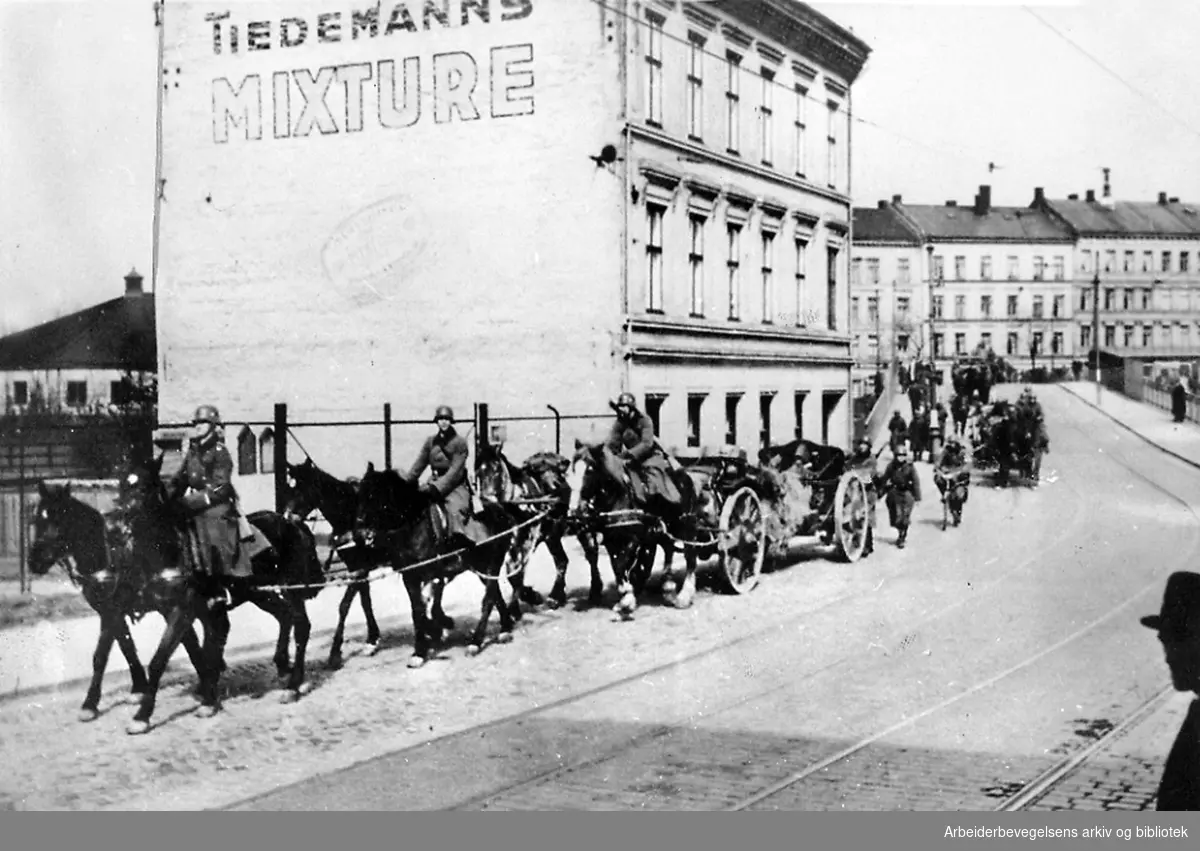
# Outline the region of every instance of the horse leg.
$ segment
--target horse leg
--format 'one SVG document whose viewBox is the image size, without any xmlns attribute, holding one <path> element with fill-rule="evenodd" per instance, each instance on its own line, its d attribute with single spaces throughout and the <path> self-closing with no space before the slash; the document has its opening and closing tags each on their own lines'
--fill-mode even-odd
<svg viewBox="0 0 1200 851">
<path fill-rule="evenodd" d="M 630 577 L 631 570 L 640 553 L 639 543 L 635 540 L 626 542 L 615 558 L 610 548 L 610 558 L 617 581 L 617 588 L 621 598 L 612 610 L 625 620 L 631 620 L 637 607 L 636 595 Z"/>
<path fill-rule="evenodd" d="M 696 591 L 696 582 L 695 578 L 697 558 L 693 549 L 684 548 L 685 576 L 674 604 L 677 609 L 689 609 L 693 604 Z"/>
<path fill-rule="evenodd" d="M 569 560 L 562 543 L 561 533 L 556 530 L 545 538 L 546 545 L 554 561 L 556 575 L 554 584 L 548 598 L 549 605 L 553 608 L 559 608 L 565 606 L 567 601 L 565 588 L 566 582 L 566 573 Z"/>
<path fill-rule="evenodd" d="M 119 648 L 128 665 L 131 676 L 131 694 L 143 694 L 146 688 L 146 672 L 138 657 L 136 648 L 129 631 L 129 625 L 124 615 L 120 615 L 114 625 L 115 629 L 115 638 Z"/>
<path fill-rule="evenodd" d="M 455 621 L 447 615 L 442 607 L 442 600 L 446 582 L 445 578 L 439 576 L 432 581 L 432 595 L 433 599 L 431 613 L 434 623 L 439 629 L 438 640 L 440 640 L 440 631 L 451 632 L 455 629 Z"/>
<path fill-rule="evenodd" d="M 599 570 L 599 547 L 595 535 L 589 532 L 579 534 L 578 539 L 583 549 L 590 568 L 590 586 L 588 600 L 590 604 L 597 605 L 602 604 L 604 585 Z"/>
<path fill-rule="evenodd" d="M 287 595 L 285 602 L 288 607 L 295 637 L 295 657 L 286 690 L 280 696 L 280 703 L 291 703 L 307 692 L 311 685 L 305 682 L 305 669 L 306 651 L 311 632 L 311 623 L 306 612 L 306 603 L 302 595 L 294 591 Z"/>
<path fill-rule="evenodd" d="M 413 668 L 421 667 L 426 661 L 430 650 L 430 642 L 428 632 L 430 627 L 427 616 L 423 585 L 421 579 L 410 571 L 402 575 L 405 588 L 410 600 L 414 637 L 414 646 L 413 653 L 408 663 L 408 667 Z"/>
<path fill-rule="evenodd" d="M 339 614 L 338 623 L 333 638 L 329 657 L 326 666 L 331 669 L 341 668 L 343 663 L 342 650 L 345 623 L 355 597 L 360 591 L 360 583 L 350 583 L 346 588 L 339 606 Z M 363 607 L 366 612 L 368 604 L 364 601 Z"/>
<path fill-rule="evenodd" d="M 501 613 L 502 623 L 505 618 L 504 614 L 507 610 L 500 594 L 498 579 L 483 579 L 484 592 L 481 604 L 481 614 L 467 649 L 467 654 L 472 657 L 480 652 L 485 637 L 487 624 L 494 608 L 498 608 Z M 509 618 L 509 628 L 511 632 L 511 618 Z"/>
<path fill-rule="evenodd" d="M 675 552 L 673 545 L 669 542 L 663 539 L 662 548 L 664 556 L 663 567 L 664 580 L 662 587 L 663 601 L 672 606 L 678 605 L 679 584 L 674 570 L 673 561 Z M 653 558 L 654 548 L 649 549 L 651 559 Z"/>
<path fill-rule="evenodd" d="M 525 583 L 525 570 L 529 559 L 542 537 L 540 527 L 534 526 L 528 537 L 516 550 L 521 560 L 521 566 L 512 573 L 508 578 L 513 591 L 513 598 L 509 606 L 510 612 L 515 619 L 519 620 L 521 616 L 519 603 L 523 602 L 530 607 L 538 607 L 543 605 L 546 601 L 544 596 Z"/>
<path fill-rule="evenodd" d="M 160 683 L 170 658 L 181 642 L 186 631 L 190 629 L 200 609 L 206 609 L 206 602 L 190 589 L 183 603 L 172 609 L 166 619 L 166 627 L 148 667 L 147 686 L 133 720 L 125 729 L 129 735 L 140 735 L 149 731 Z M 204 706 L 211 706 L 215 712 L 216 697 L 215 677 L 202 653 L 199 675 L 201 682 L 201 696 Z M 211 635 L 211 627 L 205 624 L 206 645 Z"/>
<path fill-rule="evenodd" d="M 247 596 L 247 600 L 276 619 L 279 624 L 279 633 L 273 659 L 279 678 L 289 677 L 294 670 L 289 657 L 289 644 L 292 633 L 294 618 L 294 607 L 285 599 L 272 593 L 251 591 Z"/>
<path fill-rule="evenodd" d="M 78 716 L 81 722 L 90 722 L 98 716 L 98 707 L 101 691 L 101 684 L 117 629 L 115 621 L 119 617 L 123 623 L 124 617 L 107 610 L 100 618 L 100 632 L 93 656 L 93 672 L 91 682 Z"/>
<path fill-rule="evenodd" d="M 368 647 L 365 655 L 372 656 L 378 652 L 381 633 L 374 613 L 370 587 L 370 582 L 364 578 L 361 582 L 357 583 L 363 611 L 367 624 L 367 643 Z"/>
</svg>

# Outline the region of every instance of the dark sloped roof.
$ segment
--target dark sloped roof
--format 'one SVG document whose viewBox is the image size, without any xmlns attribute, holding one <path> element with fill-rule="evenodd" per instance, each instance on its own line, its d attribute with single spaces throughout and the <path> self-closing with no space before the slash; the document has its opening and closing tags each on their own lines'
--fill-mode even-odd
<svg viewBox="0 0 1200 851">
<path fill-rule="evenodd" d="M 856 243 L 867 242 L 882 242 L 919 245 L 921 241 L 917 232 L 898 215 L 891 205 L 881 208 L 853 208 L 853 238 Z"/>
<path fill-rule="evenodd" d="M 920 230 L 928 239 L 988 242 L 1073 241 L 1073 235 L 1068 228 L 1043 211 L 1024 207 L 992 207 L 985 215 L 976 215 L 972 206 L 911 205 L 906 203 L 898 207 Z"/>
<path fill-rule="evenodd" d="M 0 370 L 43 369 L 114 369 L 152 372 L 157 369 L 155 303 L 153 293 L 140 293 L 122 296 L 19 332 L 0 338 Z"/>
<path fill-rule="evenodd" d="M 1100 203 L 1084 200 L 1047 200 L 1047 206 L 1082 236 L 1191 236 L 1200 235 L 1200 209 L 1192 205 L 1177 203 L 1167 204 L 1121 201 L 1114 202 L 1111 209 Z"/>
</svg>

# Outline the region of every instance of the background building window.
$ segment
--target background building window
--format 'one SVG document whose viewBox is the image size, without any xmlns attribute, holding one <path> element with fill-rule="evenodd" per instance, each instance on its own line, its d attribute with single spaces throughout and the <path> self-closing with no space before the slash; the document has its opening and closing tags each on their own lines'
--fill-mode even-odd
<svg viewBox="0 0 1200 851">
<path fill-rule="evenodd" d="M 1035 256 L 1033 259 L 1033 280 L 1038 281 L 1044 280 L 1045 274 L 1045 261 L 1043 256 Z"/>
<path fill-rule="evenodd" d="M 1080 330 L 1080 345 L 1084 348 L 1089 348 L 1091 345 L 1091 332 L 1092 330 L 1090 325 L 1081 325 Z"/>
<path fill-rule="evenodd" d="M 703 137 L 704 114 L 703 105 L 703 82 L 704 40 L 693 33 L 690 37 L 689 49 L 690 53 L 689 60 L 688 83 L 689 96 L 688 103 L 688 136 L 694 140 L 701 141 Z"/>
<path fill-rule="evenodd" d="M 1055 256 L 1053 259 L 1053 278 L 1057 281 L 1061 281 L 1065 279 L 1065 261 L 1063 256 Z"/>
<path fill-rule="evenodd" d="M 907 284 L 911 282 L 910 263 L 907 258 L 900 258 L 897 262 L 897 281 L 902 284 Z"/>
<path fill-rule="evenodd" d="M 807 254 L 807 242 L 797 239 L 795 243 L 795 291 L 796 325 L 803 326 L 808 325 L 804 310 Z"/>
<path fill-rule="evenodd" d="M 990 255 L 984 255 L 981 260 L 981 280 L 992 280 L 992 259 Z"/>
<path fill-rule="evenodd" d="M 728 258 L 727 262 L 728 276 L 728 318 L 732 320 L 740 319 L 740 238 L 741 230 L 739 226 L 730 225 L 727 230 L 728 240 Z"/>
<path fill-rule="evenodd" d="M 1019 340 L 1018 332 L 1009 332 L 1007 336 L 1006 347 L 1006 352 L 1009 356 L 1018 354 Z"/>
<path fill-rule="evenodd" d="M 1124 254 L 1123 271 L 1128 272 L 1135 271 L 1134 267 L 1135 263 L 1134 255 L 1134 251 L 1130 250 L 1126 250 Z"/>
<path fill-rule="evenodd" d="M 910 309 L 910 298 L 906 296 L 904 297 L 898 297 L 896 301 L 896 310 L 898 315 L 902 317 L 906 317 Z"/>
<path fill-rule="evenodd" d="M 647 262 L 647 311 L 661 313 L 663 309 L 663 278 L 662 233 L 664 209 L 650 204 L 647 208 L 648 222 L 648 236 L 646 248 Z"/>
<path fill-rule="evenodd" d="M 1142 329 L 1142 348 L 1148 348 L 1152 347 L 1152 325 L 1144 325 Z"/>
<path fill-rule="evenodd" d="M 1053 297 L 1052 308 L 1052 316 L 1055 318 L 1063 318 L 1065 311 L 1065 296 L 1061 295 L 1056 295 Z"/>
<path fill-rule="evenodd" d="M 803 439 L 804 430 L 803 427 L 803 418 L 804 404 L 807 397 L 807 392 L 799 391 L 794 393 L 794 420 L 795 424 L 794 433 L 794 439 Z"/>
<path fill-rule="evenodd" d="M 867 322 L 873 324 L 880 320 L 879 308 L 879 300 L 877 296 L 869 296 L 867 300 Z"/>
<path fill-rule="evenodd" d="M 1111 325 L 1106 325 L 1104 329 L 1104 345 L 1111 348 L 1115 346 L 1115 326 Z"/>
<path fill-rule="evenodd" d="M 962 281 L 966 279 L 966 256 L 955 256 L 955 280 Z"/>
<path fill-rule="evenodd" d="M 980 300 L 981 314 L 982 318 L 988 319 L 992 318 L 992 295 L 983 295 Z"/>
<path fill-rule="evenodd" d="M 1185 273 L 1189 271 L 1189 263 L 1190 253 L 1186 251 L 1181 251 L 1179 255 L 1179 270 L 1181 273 Z"/>
<path fill-rule="evenodd" d="M 688 424 L 687 447 L 699 447 L 701 438 L 702 409 L 706 396 L 701 394 L 688 396 Z"/>
<path fill-rule="evenodd" d="M 259 470 L 264 474 L 270 474 L 274 472 L 274 433 L 272 427 L 266 427 L 260 435 L 259 440 L 259 455 L 260 459 Z"/>
<path fill-rule="evenodd" d="M 1008 268 L 1008 280 L 1019 280 L 1019 258 L 1016 256 L 1010 256 L 1007 258 Z"/>
<path fill-rule="evenodd" d="M 958 355 L 962 355 L 966 353 L 966 333 L 955 333 L 955 353 Z"/>
<path fill-rule="evenodd" d="M 769 323 L 773 322 L 774 304 L 773 279 L 773 256 L 774 234 L 767 232 L 762 232 L 762 323 Z"/>
<path fill-rule="evenodd" d="M 130 385 L 125 379 L 110 382 L 110 392 L 109 401 L 111 405 L 122 406 L 129 404 L 131 398 Z"/>
<path fill-rule="evenodd" d="M 663 19 L 655 14 L 648 14 L 648 36 L 646 57 L 648 87 L 647 122 L 661 127 L 663 114 L 662 110 L 663 92 Z"/>
<path fill-rule="evenodd" d="M 1044 332 L 1038 331 L 1032 335 L 1031 348 L 1031 353 L 1035 356 L 1042 354 L 1044 350 Z"/>
<path fill-rule="evenodd" d="M 773 72 L 763 68 L 761 82 L 761 104 L 759 116 L 759 130 L 762 164 L 770 166 L 773 162 L 773 102 L 772 95 L 775 84 Z"/>
<path fill-rule="evenodd" d="M 803 177 L 806 173 L 806 119 L 807 89 L 797 85 L 795 92 L 796 119 L 794 126 L 794 139 L 795 171 L 797 175 Z"/>
<path fill-rule="evenodd" d="M 1057 331 L 1053 333 L 1052 340 L 1052 353 L 1057 355 L 1064 354 L 1064 333 Z"/>
<path fill-rule="evenodd" d="M 1114 309 L 1115 299 L 1115 288 L 1105 288 L 1104 292 L 1103 309 L 1107 311 L 1110 311 Z"/>
<path fill-rule="evenodd" d="M 690 272 L 691 303 L 690 312 L 693 317 L 702 317 L 704 313 L 704 220 L 697 217 L 690 217 L 690 236 L 691 244 L 689 256 Z"/>
<path fill-rule="evenodd" d="M 774 398 L 774 393 L 760 393 L 760 430 L 759 439 L 761 448 L 766 449 L 771 445 L 771 409 Z"/>
<path fill-rule="evenodd" d="M 944 259 L 942 255 L 934 255 L 931 273 L 934 281 L 940 281 L 944 280 Z"/>
<path fill-rule="evenodd" d="M 12 398 L 15 405 L 24 405 L 28 404 L 29 400 L 28 383 L 25 381 L 14 381 L 13 384 Z"/>
<path fill-rule="evenodd" d="M 966 295 L 955 295 L 955 319 L 966 319 L 966 311 L 965 307 L 966 303 Z"/>
<path fill-rule="evenodd" d="M 661 436 L 661 409 L 666 396 L 661 394 L 647 394 L 644 399 L 645 412 L 652 422 L 653 430 L 656 437 Z"/>
<path fill-rule="evenodd" d="M 827 247 L 827 293 L 826 306 L 827 326 L 828 330 L 837 330 L 837 295 L 838 265 L 839 249 Z"/>
<path fill-rule="evenodd" d="M 939 332 L 933 335 L 933 356 L 936 358 L 941 357 L 945 349 L 944 342 L 944 334 Z"/>
<path fill-rule="evenodd" d="M 254 434 L 248 426 L 243 426 L 239 432 L 237 440 L 238 470 L 238 475 L 257 475 L 258 446 Z"/>
<path fill-rule="evenodd" d="M 992 334 L 989 332 L 982 332 L 980 338 L 980 347 L 985 351 L 990 351 L 992 348 Z"/>
<path fill-rule="evenodd" d="M 727 147 L 730 153 L 736 154 L 739 150 L 740 138 L 739 130 L 740 120 L 739 110 L 740 92 L 739 82 L 741 58 L 735 54 L 728 53 L 726 102 L 727 106 Z"/>
<path fill-rule="evenodd" d="M 733 446 L 737 446 L 737 418 L 738 408 L 741 398 L 741 394 L 734 393 L 726 394 L 725 405 L 725 415 L 726 425 L 725 444 Z"/>
<path fill-rule="evenodd" d="M 831 188 L 837 188 L 840 180 L 839 167 L 839 107 L 837 103 L 830 101 L 828 105 L 829 126 L 828 131 L 828 162 L 827 166 L 828 184 Z"/>
<path fill-rule="evenodd" d="M 1163 251 L 1161 258 L 1161 272 L 1171 272 L 1171 261 L 1172 251 Z"/>
<path fill-rule="evenodd" d="M 87 386 L 86 381 L 68 381 L 66 387 L 66 405 L 74 407 L 81 407 L 87 404 Z"/>
<path fill-rule="evenodd" d="M 1007 296 L 1006 309 L 1006 315 L 1009 317 L 1016 317 L 1018 314 L 1018 296 L 1014 295 Z"/>
<path fill-rule="evenodd" d="M 873 285 L 879 285 L 881 281 L 880 268 L 880 262 L 878 258 L 870 258 L 867 260 L 868 276 L 869 283 Z"/>
<path fill-rule="evenodd" d="M 1044 314 L 1044 296 L 1038 295 L 1033 297 L 1033 317 L 1039 319 L 1043 318 Z"/>
<path fill-rule="evenodd" d="M 944 296 L 938 295 L 933 297 L 932 309 L 932 314 L 934 318 L 942 318 L 944 312 L 943 307 L 943 302 Z"/>
</svg>

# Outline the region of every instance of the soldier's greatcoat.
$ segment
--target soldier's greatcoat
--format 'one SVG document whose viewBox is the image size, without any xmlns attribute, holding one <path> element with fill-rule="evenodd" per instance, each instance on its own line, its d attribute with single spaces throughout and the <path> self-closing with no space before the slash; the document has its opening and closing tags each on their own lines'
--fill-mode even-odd
<svg viewBox="0 0 1200 851">
<path fill-rule="evenodd" d="M 442 499 L 447 513 L 450 533 L 464 535 L 477 543 L 487 537 L 487 531 L 472 518 L 471 495 L 467 472 L 469 450 L 465 439 L 451 426 L 444 433 L 439 431 L 426 439 L 408 475 L 410 480 L 416 481 L 426 469 L 430 469 L 433 475 L 430 481 Z"/>
<path fill-rule="evenodd" d="M 678 490 L 671 480 L 670 468 L 666 458 L 656 447 L 653 423 L 648 415 L 635 411 L 634 416 L 625 421 L 619 417 L 615 420 L 603 445 L 608 451 L 606 461 L 609 466 L 609 473 L 620 480 L 628 474 L 636 496 L 640 501 L 656 496 L 674 505 L 678 504 L 681 500 Z"/>
<path fill-rule="evenodd" d="M 182 465 L 171 481 L 172 492 L 180 496 L 185 509 L 191 514 L 202 568 L 215 575 L 249 576 L 249 564 L 238 564 L 238 517 L 235 504 L 236 494 L 232 484 L 233 461 L 224 443 L 218 437 L 204 447 L 192 440 Z"/>
<path fill-rule="evenodd" d="M 899 530 L 907 529 L 915 502 L 921 500 L 920 485 L 916 470 L 911 460 L 892 460 L 882 476 L 882 486 L 887 492 L 886 500 L 889 512 L 890 525 Z"/>
</svg>

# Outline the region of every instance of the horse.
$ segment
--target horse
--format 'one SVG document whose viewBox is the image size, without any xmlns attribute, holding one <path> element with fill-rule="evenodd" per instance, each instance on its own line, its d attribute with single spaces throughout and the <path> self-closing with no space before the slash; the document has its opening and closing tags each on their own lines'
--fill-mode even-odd
<svg viewBox="0 0 1200 851">
<path fill-rule="evenodd" d="M 442 641 L 444 623 L 427 615 L 424 590 L 431 585 L 435 592 L 467 569 L 479 576 L 485 587 L 480 616 L 466 653 L 473 656 L 480 652 L 493 608 L 498 610 L 501 630 L 497 643 L 511 642 L 514 622 L 521 614 L 515 593 L 511 606 L 505 603 L 499 587 L 512 553 L 535 538 L 530 534 L 523 535 L 512 529 L 519 524 L 497 504 L 485 504 L 482 515 L 476 518 L 489 533 L 489 539 L 462 551 L 447 532 L 447 517 L 440 501 L 421 490 L 420 486 L 391 469 L 377 470 L 370 463 L 361 481 L 355 519 L 354 538 L 357 545 L 384 549 L 394 570 L 400 573 L 410 600 L 414 633 L 414 649 L 407 665 L 414 669 L 426 663 L 432 647 Z M 527 551 L 519 555 L 522 570 Z"/>
<path fill-rule="evenodd" d="M 133 694 L 143 694 L 147 688 L 146 674 L 129 631 L 129 621 L 136 621 L 149 612 L 157 612 L 166 618 L 180 589 L 183 577 L 182 572 L 135 555 L 124 511 L 118 510 L 106 516 L 72 496 L 69 484 L 51 485 L 41 482 L 34 522 L 34 536 L 27 565 L 34 575 L 44 575 L 56 564 L 62 564 L 100 619 L 100 632 L 94 652 L 92 678 L 78 717 L 85 723 L 97 719 L 102 682 L 114 639 L 129 666 Z M 197 674 L 204 670 L 200 641 L 190 625 L 181 640 Z"/>
<path fill-rule="evenodd" d="M 323 587 L 324 576 L 312 532 L 299 519 L 269 511 L 255 511 L 246 516 L 249 523 L 265 537 L 270 546 L 250 556 L 250 577 L 214 576 L 199 572 L 188 522 L 178 501 L 170 497 L 160 475 L 162 455 L 131 482 L 132 545 L 135 556 L 176 568 L 185 567 L 186 581 L 180 582 L 166 617 L 167 625 L 149 666 L 147 687 L 127 732 L 134 736 L 149 731 L 161 677 L 172 654 L 197 619 L 205 628 L 200 691 L 202 717 L 209 717 L 219 710 L 219 685 L 223 651 L 229 631 L 228 611 L 248 601 L 274 617 L 281 626 L 274 660 L 279 674 L 289 678 L 279 701 L 288 704 L 298 699 L 305 685 L 305 657 L 311 629 L 305 606 Z M 218 589 L 228 594 L 228 606 L 209 607 L 209 600 Z M 288 663 L 288 641 L 294 631 L 296 650 L 293 664 Z M 248 555 L 239 551 L 239 559 Z"/>
<path fill-rule="evenodd" d="M 499 446 L 487 444 L 480 449 L 477 464 L 477 481 L 482 498 L 486 501 L 519 506 L 523 515 L 531 517 L 541 510 L 548 512 L 540 528 L 540 541 L 545 543 L 555 561 L 556 579 L 547 600 L 555 609 L 566 605 L 566 572 L 569 561 L 561 540 L 568 531 L 567 514 L 571 489 L 565 475 L 570 466 L 570 459 L 556 453 L 540 452 L 531 456 L 519 467 L 512 464 Z M 588 604 L 597 605 L 602 601 L 603 585 L 598 566 L 599 550 L 595 534 L 579 527 L 574 533 L 582 547 L 591 570 L 591 581 L 588 598 Z M 542 501 L 522 504 L 513 500 Z M 531 589 L 527 589 L 529 595 L 537 595 Z"/>
<path fill-rule="evenodd" d="M 657 546 L 663 546 L 667 578 L 663 585 L 664 600 L 680 609 L 691 607 L 695 594 L 696 551 L 688 546 L 683 547 L 686 562 L 684 579 L 680 583 L 670 570 L 674 547 L 672 538 L 684 541 L 695 541 L 698 531 L 696 517 L 697 495 L 691 478 L 685 474 L 672 476 L 682 498 L 680 506 L 655 505 L 659 515 L 649 514 L 637 506 L 628 483 L 614 480 L 608 472 L 604 455 L 608 450 L 602 445 L 589 445 L 576 440 L 576 451 L 567 475 L 571 488 L 570 513 L 575 522 L 600 527 L 621 598 L 612 609 L 625 620 L 631 619 L 637 607 L 637 595 L 649 572 Z M 605 515 L 626 518 L 614 521 L 605 519 Z"/>
</svg>

